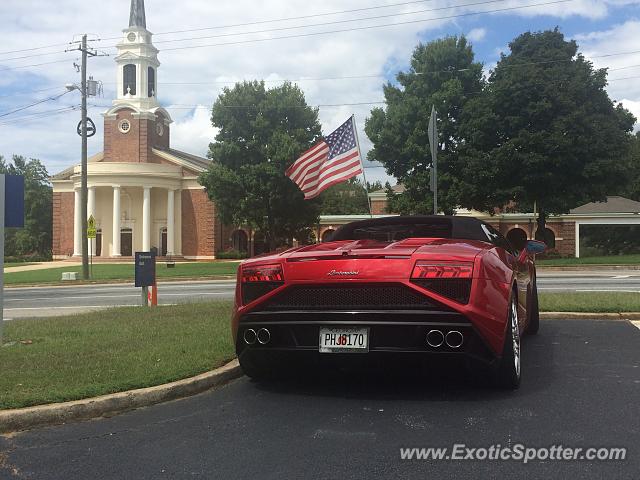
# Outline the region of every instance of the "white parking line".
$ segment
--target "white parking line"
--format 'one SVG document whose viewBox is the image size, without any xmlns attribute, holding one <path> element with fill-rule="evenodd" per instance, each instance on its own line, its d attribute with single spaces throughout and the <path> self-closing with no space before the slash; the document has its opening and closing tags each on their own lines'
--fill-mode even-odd
<svg viewBox="0 0 640 480">
<path fill-rule="evenodd" d="M 630 323 L 639 329 L 640 329 L 640 321 L 630 321 Z"/>
<path fill-rule="evenodd" d="M 640 290 L 633 290 L 611 289 L 577 289 L 576 292 L 612 292 L 633 293 L 640 293 Z"/>
<path fill-rule="evenodd" d="M 620 279 L 629 278 L 632 276 L 630 275 L 619 275 L 611 277 L 611 278 L 616 279 Z"/>
</svg>

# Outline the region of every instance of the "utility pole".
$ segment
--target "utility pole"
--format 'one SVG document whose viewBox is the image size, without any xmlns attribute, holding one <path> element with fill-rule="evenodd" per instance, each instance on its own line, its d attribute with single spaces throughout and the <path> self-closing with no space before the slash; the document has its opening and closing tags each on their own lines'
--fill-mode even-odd
<svg viewBox="0 0 640 480">
<path fill-rule="evenodd" d="M 82 267 L 82 276 L 84 280 L 89 279 L 89 260 L 87 230 L 88 224 L 88 212 L 87 159 L 87 138 L 95 134 L 95 125 L 91 120 L 87 118 L 87 96 L 95 96 L 97 82 L 92 79 L 89 82 L 92 88 L 88 89 L 87 74 L 87 60 L 88 56 L 94 57 L 98 55 L 96 52 L 87 48 L 87 35 L 83 34 L 80 44 L 77 48 L 81 53 L 81 63 L 80 67 L 81 77 L 81 85 L 69 84 L 65 85 L 68 90 L 78 90 L 81 94 L 81 120 L 78 126 L 77 132 L 81 137 L 82 141 L 81 148 L 81 223 L 81 245 Z M 91 127 L 91 132 L 88 132 L 88 123 Z"/>
<path fill-rule="evenodd" d="M 87 36 L 85 33 L 82 37 L 81 52 L 82 52 L 81 71 L 81 95 L 82 99 L 81 108 L 81 136 L 82 140 L 81 153 L 81 199 L 82 241 L 82 275 L 85 280 L 89 279 L 89 266 L 88 249 L 87 226 L 88 215 L 87 214 L 88 195 L 87 178 L 87 82 Z"/>
<path fill-rule="evenodd" d="M 432 106 L 431 114 L 428 125 L 428 136 L 430 145 L 432 165 L 430 169 L 430 186 L 433 193 L 433 214 L 438 215 L 437 194 L 437 161 L 438 139 L 438 135 L 436 121 L 436 113 L 435 106 Z"/>
</svg>

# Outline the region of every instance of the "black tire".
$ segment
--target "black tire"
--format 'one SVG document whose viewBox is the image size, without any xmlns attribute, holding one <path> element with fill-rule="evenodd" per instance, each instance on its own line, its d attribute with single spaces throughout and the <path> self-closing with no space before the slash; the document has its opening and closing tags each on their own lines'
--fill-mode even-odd
<svg viewBox="0 0 640 480">
<path fill-rule="evenodd" d="M 510 300 L 506 332 L 504 343 L 502 356 L 495 374 L 495 381 L 498 387 L 508 389 L 518 389 L 521 379 L 521 354 L 519 329 L 517 315 L 517 296 L 514 291 Z"/>
<path fill-rule="evenodd" d="M 239 362 L 244 374 L 250 378 L 255 381 L 263 381 L 269 379 L 269 374 L 272 370 L 264 362 L 258 363 L 252 355 L 246 353 L 239 356 Z"/>
<path fill-rule="evenodd" d="M 538 296 L 537 285 L 535 281 L 531 293 L 530 310 L 531 311 L 527 313 L 529 318 L 527 327 L 525 333 L 529 335 L 534 335 L 538 333 L 539 329 L 539 319 L 540 321 L 539 309 Z"/>
</svg>

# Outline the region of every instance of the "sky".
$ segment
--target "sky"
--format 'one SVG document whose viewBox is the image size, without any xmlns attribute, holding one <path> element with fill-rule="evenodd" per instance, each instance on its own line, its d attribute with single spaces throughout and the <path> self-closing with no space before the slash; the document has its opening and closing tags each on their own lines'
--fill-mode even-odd
<svg viewBox="0 0 640 480">
<path fill-rule="evenodd" d="M 171 147 L 204 156 L 216 133 L 210 122 L 210 108 L 224 87 L 241 80 L 264 79 L 270 87 L 287 80 L 295 81 L 303 90 L 309 105 L 318 105 L 324 134 L 328 134 L 354 113 L 364 154 L 372 147 L 364 132 L 364 123 L 371 109 L 384 101 L 382 86 L 400 71 L 407 69 L 414 46 L 449 35 L 466 35 L 487 72 L 493 68 L 511 40 L 523 32 L 559 28 L 568 38 L 577 40 L 581 52 L 599 68 L 609 67 L 609 95 L 640 118 L 640 0 L 429 0 L 419 1 L 387 0 L 330 0 L 314 3 L 302 0 L 237 0 L 230 2 L 203 0 L 145 0 L 146 20 L 159 52 L 157 97 L 175 120 L 171 127 Z M 103 55 L 90 58 L 87 73 L 103 83 L 102 96 L 89 99 L 89 115 L 97 125 L 97 134 L 89 140 L 89 155 L 102 151 L 102 114 L 115 98 L 115 45 L 128 25 L 130 0 L 111 0 L 102 4 L 75 0 L 4 0 L 0 1 L 0 154 L 7 158 L 14 154 L 41 159 L 52 175 L 80 161 L 80 138 L 76 135 L 80 100 L 77 90 L 55 98 L 66 91 L 65 84 L 81 81 L 74 64 L 80 60 L 72 42 L 89 33 L 90 45 Z M 365 161 L 367 180 L 393 181 L 379 165 Z"/>
</svg>

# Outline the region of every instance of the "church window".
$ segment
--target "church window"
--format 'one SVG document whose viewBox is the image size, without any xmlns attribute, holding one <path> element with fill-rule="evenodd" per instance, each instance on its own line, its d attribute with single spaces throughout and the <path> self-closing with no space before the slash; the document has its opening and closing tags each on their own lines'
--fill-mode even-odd
<svg viewBox="0 0 640 480">
<path fill-rule="evenodd" d="M 154 97 L 155 95 L 155 71 L 153 67 L 148 67 L 148 96 L 150 97 Z"/>
<path fill-rule="evenodd" d="M 123 95 L 136 95 L 136 66 L 132 64 L 126 64 L 123 69 Z"/>
<path fill-rule="evenodd" d="M 126 119 L 122 119 L 118 124 L 118 128 L 121 133 L 128 133 L 130 130 L 131 126 L 128 120 Z"/>
</svg>

